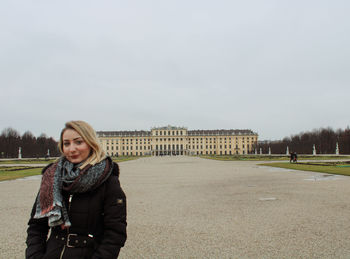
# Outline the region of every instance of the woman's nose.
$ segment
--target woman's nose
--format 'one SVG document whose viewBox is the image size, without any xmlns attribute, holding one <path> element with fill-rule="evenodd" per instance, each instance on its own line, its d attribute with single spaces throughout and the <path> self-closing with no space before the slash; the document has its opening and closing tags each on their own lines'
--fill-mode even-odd
<svg viewBox="0 0 350 259">
<path fill-rule="evenodd" d="M 72 143 L 69 147 L 69 151 L 72 152 L 76 150 L 76 146 L 73 144 Z"/>
</svg>

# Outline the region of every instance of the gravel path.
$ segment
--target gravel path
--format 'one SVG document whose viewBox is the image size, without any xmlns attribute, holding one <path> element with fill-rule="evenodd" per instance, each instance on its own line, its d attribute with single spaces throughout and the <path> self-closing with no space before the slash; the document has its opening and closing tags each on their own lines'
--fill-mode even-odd
<svg viewBox="0 0 350 259">
<path fill-rule="evenodd" d="M 121 173 L 120 179 L 128 199 L 128 239 L 125 247 L 121 250 L 120 258 L 341 258 L 350 258 L 350 202 L 350 177 L 342 176 L 330 176 L 323 174 L 257 166 L 255 162 L 225 162 L 181 156 L 177 157 L 152 157 L 120 163 Z M 40 178 L 33 177 L 23 180 L 0 182 L 0 229 L 0 258 L 24 258 L 26 225 L 32 205 L 40 183 Z"/>
</svg>

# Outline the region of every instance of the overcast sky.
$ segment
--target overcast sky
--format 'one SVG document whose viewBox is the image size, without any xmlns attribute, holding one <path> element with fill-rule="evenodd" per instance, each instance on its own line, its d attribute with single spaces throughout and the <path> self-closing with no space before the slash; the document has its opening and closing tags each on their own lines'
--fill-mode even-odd
<svg viewBox="0 0 350 259">
<path fill-rule="evenodd" d="M 152 127 L 169 125 L 186 127 L 190 129 L 250 129 L 258 133 L 260 140 L 274 140 L 322 127 L 345 128 L 349 125 L 350 87 L 350 0 L 249 0 L 245 1 L 225 0 L 162 0 L 92 1 L 2 0 L 0 11 L 0 27 L 1 31 L 0 52 L 0 130 L 9 127 L 15 128 L 22 134 L 29 129 L 35 136 L 45 133 L 57 139 L 65 122 L 71 120 L 86 120 L 97 130 L 148 130 Z"/>
</svg>

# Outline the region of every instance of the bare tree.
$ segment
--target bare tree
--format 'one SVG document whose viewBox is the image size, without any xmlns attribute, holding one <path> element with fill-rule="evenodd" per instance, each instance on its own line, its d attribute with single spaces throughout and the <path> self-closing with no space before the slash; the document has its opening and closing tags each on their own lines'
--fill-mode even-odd
<svg viewBox="0 0 350 259">
<path fill-rule="evenodd" d="M 25 158 L 29 158 L 34 156 L 34 151 L 36 143 L 36 139 L 34 135 L 29 131 L 26 131 L 22 136 L 21 141 L 22 139 L 22 157 Z"/>
<path fill-rule="evenodd" d="M 37 139 L 30 131 L 26 131 L 21 137 L 19 133 L 15 129 L 11 128 L 7 128 L 2 131 L 0 138 L 0 157 L 5 158 L 14 158 L 18 157 L 18 150 L 20 146 L 22 149 L 22 157 L 27 158 L 44 157 L 47 155 L 47 151 L 50 150 L 50 156 L 55 157 L 60 156 L 59 151 L 57 146 L 57 142 L 52 138 L 48 138 L 46 134 L 41 134 Z"/>
<path fill-rule="evenodd" d="M 18 156 L 18 149 L 20 145 L 20 136 L 17 130 L 14 129 L 10 127 L 4 129 L 1 134 L 1 139 L 2 139 L 0 148 L 0 152 L 7 158 L 16 157 Z"/>
<path fill-rule="evenodd" d="M 285 154 L 287 145 L 290 152 L 295 152 L 303 154 L 312 154 L 313 144 L 316 148 L 318 154 L 334 154 L 335 152 L 337 141 L 340 149 L 340 154 L 350 154 L 350 128 L 348 127 L 344 130 L 339 129 L 335 132 L 331 127 L 325 128 L 315 129 L 309 132 L 302 132 L 296 135 L 292 135 L 291 137 L 285 137 L 283 140 L 259 142 L 257 146 L 258 149 L 262 148 L 263 153 L 267 153 L 268 147 L 270 147 L 274 154 Z"/>
</svg>

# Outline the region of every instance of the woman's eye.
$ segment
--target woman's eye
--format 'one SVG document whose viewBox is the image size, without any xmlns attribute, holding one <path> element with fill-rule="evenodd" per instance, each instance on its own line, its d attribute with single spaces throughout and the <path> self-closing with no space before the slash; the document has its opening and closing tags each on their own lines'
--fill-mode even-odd
<svg viewBox="0 0 350 259">
<path fill-rule="evenodd" d="M 75 142 L 77 143 L 76 144 L 80 145 L 81 143 L 82 145 L 83 141 L 79 140 Z"/>
<path fill-rule="evenodd" d="M 63 144 L 65 147 L 69 146 L 69 145 L 68 141 L 67 143 L 63 143 Z"/>
</svg>

